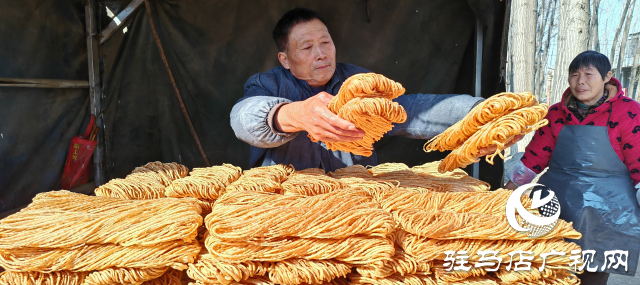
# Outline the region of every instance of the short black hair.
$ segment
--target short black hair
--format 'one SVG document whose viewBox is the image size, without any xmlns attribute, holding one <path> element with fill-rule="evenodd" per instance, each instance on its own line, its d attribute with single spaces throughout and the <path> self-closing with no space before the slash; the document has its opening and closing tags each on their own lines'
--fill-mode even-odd
<svg viewBox="0 0 640 285">
<path fill-rule="evenodd" d="M 285 13 L 282 17 L 277 23 L 272 33 L 273 38 L 280 52 L 283 52 L 287 50 L 288 41 L 288 37 L 291 30 L 294 26 L 300 23 L 304 23 L 309 22 L 315 19 L 320 20 L 326 26 L 325 22 L 321 15 L 316 11 L 306 8 L 295 8 Z"/>
<path fill-rule="evenodd" d="M 581 53 L 575 57 L 572 61 L 569 66 L 569 74 L 570 74 L 584 67 L 586 68 L 593 67 L 597 69 L 604 80 L 608 72 L 611 71 L 611 65 L 609 59 L 604 55 L 595 51 L 589 50 Z"/>
</svg>

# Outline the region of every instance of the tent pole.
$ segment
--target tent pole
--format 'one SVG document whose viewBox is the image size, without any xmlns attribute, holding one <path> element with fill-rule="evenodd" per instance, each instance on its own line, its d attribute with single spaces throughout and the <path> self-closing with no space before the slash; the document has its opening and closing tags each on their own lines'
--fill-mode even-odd
<svg viewBox="0 0 640 285">
<path fill-rule="evenodd" d="M 148 0 L 144 0 L 147 14 L 154 38 L 163 63 L 168 76 L 173 88 L 186 122 L 193 137 L 204 161 L 206 166 L 211 166 L 208 159 L 190 119 L 177 86 L 169 66 L 160 41 L 152 15 L 151 10 L 150 4 Z"/>
<path fill-rule="evenodd" d="M 478 18 L 476 21 L 476 39 L 475 70 L 475 97 L 481 97 L 481 77 L 482 65 L 483 43 L 483 25 Z M 473 164 L 473 171 L 472 176 L 477 179 L 479 179 L 479 162 Z"/>
<path fill-rule="evenodd" d="M 105 183 L 105 174 L 103 161 L 104 145 L 104 132 L 103 115 L 101 111 L 101 104 L 100 99 L 101 93 L 101 88 L 99 62 L 97 21 L 95 17 L 96 13 L 96 0 L 87 0 L 85 7 L 86 35 L 87 44 L 88 62 L 89 85 L 90 91 L 90 109 L 91 113 L 95 118 L 96 124 L 99 128 L 97 136 L 97 144 L 93 156 L 93 161 L 95 165 L 95 185 L 99 186 Z"/>
</svg>

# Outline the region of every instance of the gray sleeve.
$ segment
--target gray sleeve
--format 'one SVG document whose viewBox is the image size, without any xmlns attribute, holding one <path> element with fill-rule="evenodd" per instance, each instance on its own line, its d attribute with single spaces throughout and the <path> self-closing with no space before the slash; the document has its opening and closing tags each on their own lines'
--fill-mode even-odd
<svg viewBox="0 0 640 285">
<path fill-rule="evenodd" d="M 263 148 L 274 148 L 286 143 L 296 137 L 297 133 L 284 133 L 278 132 L 272 129 L 271 125 L 268 121 L 271 109 L 281 103 L 290 103 L 290 100 L 283 98 L 268 96 L 253 96 L 237 102 L 232 109 L 230 116 L 230 124 L 237 138 L 253 146 Z"/>
<path fill-rule="evenodd" d="M 410 138 L 428 140 L 441 133 L 460 120 L 480 101 L 485 99 L 466 95 L 446 95 L 424 94 L 412 94 L 401 96 L 394 100 L 404 107 L 407 113 L 407 122 L 400 124 L 395 124 L 394 128 L 386 135 L 395 136 L 401 136 Z"/>
</svg>

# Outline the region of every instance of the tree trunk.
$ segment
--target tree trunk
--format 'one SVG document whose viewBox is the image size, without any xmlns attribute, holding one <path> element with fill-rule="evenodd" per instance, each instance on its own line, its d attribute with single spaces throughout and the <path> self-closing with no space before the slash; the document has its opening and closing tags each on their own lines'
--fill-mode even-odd
<svg viewBox="0 0 640 285">
<path fill-rule="evenodd" d="M 629 9 L 630 4 L 631 0 L 627 0 L 625 6 L 623 10 L 623 14 L 621 17 L 618 27 L 615 32 L 612 46 L 609 58 L 612 64 L 612 68 L 613 68 L 616 61 L 615 60 L 615 51 L 617 47 L 620 34 L 622 28 L 626 17 L 626 14 Z"/>
<path fill-rule="evenodd" d="M 622 69 L 624 66 L 626 47 L 629 31 L 631 24 L 634 9 L 635 5 L 635 0 L 633 0 L 629 7 L 629 11 L 626 12 L 627 16 L 623 34 L 622 35 L 622 40 L 620 48 L 617 67 L 616 71 L 615 78 L 621 79 Z"/>
<path fill-rule="evenodd" d="M 598 20 L 598 14 L 599 8 L 601 1 L 599 0 L 594 0 L 592 9 L 591 14 L 590 26 L 589 49 L 599 52 L 600 48 L 599 47 Z"/>
<path fill-rule="evenodd" d="M 537 0 L 515 0 L 512 2 L 513 20 L 513 44 L 512 48 L 513 76 L 513 90 L 516 92 L 534 92 L 534 75 L 535 69 L 534 62 L 535 58 L 536 38 L 535 32 L 536 32 Z"/>
<path fill-rule="evenodd" d="M 587 50 L 590 14 L 588 13 L 589 9 L 589 0 L 565 0 L 560 2 L 559 9 L 559 24 L 557 46 L 557 52 L 555 68 L 553 80 L 550 105 L 561 101 L 562 94 L 568 85 L 567 81 L 568 77 L 568 67 L 573 58 L 583 51 Z"/>
<path fill-rule="evenodd" d="M 637 79 L 637 70 L 639 65 L 640 55 L 640 38 L 638 39 L 639 41 L 637 45 L 636 44 L 636 49 L 632 68 L 628 89 L 629 90 L 627 96 L 631 98 L 636 99 L 634 90 L 635 88 L 635 83 Z"/>
</svg>

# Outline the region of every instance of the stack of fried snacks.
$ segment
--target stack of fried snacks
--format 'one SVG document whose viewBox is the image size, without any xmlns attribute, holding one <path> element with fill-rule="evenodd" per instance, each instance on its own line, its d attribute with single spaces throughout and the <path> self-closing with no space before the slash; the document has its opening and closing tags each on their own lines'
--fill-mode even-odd
<svg viewBox="0 0 640 285">
<path fill-rule="evenodd" d="M 83 195 L 62 190 L 38 194 L 26 208 L 0 221 L 0 266 L 6 270 L 0 277 L 0 284 L 83 284 L 87 285 L 108 284 L 180 284 L 181 275 L 188 263 L 193 263 L 201 247 L 195 239 L 198 227 L 202 224 L 201 209 L 194 199 L 182 199 L 168 198 L 145 200 L 130 200 L 118 198 Z"/>
<path fill-rule="evenodd" d="M 337 188 L 325 193 L 315 193 L 311 196 L 302 195 L 314 191 L 311 182 L 307 186 L 299 184 L 304 181 L 298 178 L 304 177 L 312 181 L 319 177 L 334 179 L 326 181 L 339 182 L 339 180 L 323 175 L 318 170 L 304 170 L 292 175 L 285 183 L 292 179 L 296 182 L 284 187 L 310 188 L 299 193 L 280 194 L 252 191 L 232 191 L 225 194 L 216 201 L 211 213 L 204 219 L 208 232 L 205 242 L 207 252 L 201 253 L 195 264 L 189 266 L 187 274 L 199 284 L 247 284 L 252 279 L 262 280 L 268 284 L 284 284 L 288 285 L 307 284 L 346 284 L 344 277 L 351 272 L 354 266 L 365 266 L 390 261 L 394 253 L 393 241 L 388 236 L 394 232 L 395 223 L 390 214 L 379 206 L 367 191 L 349 188 Z"/>
<path fill-rule="evenodd" d="M 406 121 L 407 115 L 403 107 L 392 100 L 403 94 L 405 90 L 400 84 L 379 74 L 370 73 L 352 75 L 343 84 L 338 93 L 328 105 L 329 110 L 346 120 L 351 122 L 358 128 L 365 132 L 364 138 L 354 142 L 325 142 L 328 149 L 349 152 L 358 155 L 371 156 L 374 142 L 378 141 L 382 136 L 393 128 L 393 123 L 402 123 Z M 308 135 L 312 141 L 319 141 L 312 136 Z"/>
<path fill-rule="evenodd" d="M 538 105 L 533 95 L 529 93 L 501 93 L 489 98 L 476 106 L 461 120 L 437 136 L 428 141 L 424 147 L 425 151 L 439 151 L 454 150 L 440 164 L 438 171 L 442 173 L 452 171 L 460 167 L 465 167 L 479 160 L 477 157 L 482 149 L 496 147 L 496 151 L 485 159 L 493 165 L 493 158 L 497 155 L 501 156 L 506 144 L 510 142 L 518 135 L 524 135 L 549 123 L 545 118 L 548 107 L 545 103 Z"/>
<path fill-rule="evenodd" d="M 157 161 L 155 162 L 150 162 L 143 166 L 135 168 L 131 174 L 141 173 L 155 178 L 159 181 L 165 186 L 169 186 L 173 180 L 174 180 L 186 177 L 189 171 L 187 167 L 174 162 L 172 163 L 162 163 Z"/>
<path fill-rule="evenodd" d="M 431 170 L 429 165 L 421 166 L 410 168 L 406 165 L 401 163 L 384 163 L 369 169 L 370 174 L 378 181 L 386 181 L 394 183 L 400 188 L 420 192 L 467 192 L 488 191 L 490 186 L 486 183 L 468 176 L 463 172 L 459 172 L 454 175 L 440 176 L 433 175 L 433 171 Z M 464 184 L 459 182 L 464 180 Z"/>
</svg>

